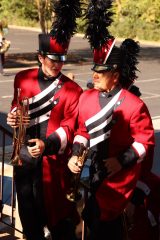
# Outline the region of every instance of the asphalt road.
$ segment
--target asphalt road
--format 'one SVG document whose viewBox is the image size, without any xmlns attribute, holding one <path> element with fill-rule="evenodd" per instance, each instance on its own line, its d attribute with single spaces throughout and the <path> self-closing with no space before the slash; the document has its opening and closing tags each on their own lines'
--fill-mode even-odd
<svg viewBox="0 0 160 240">
<path fill-rule="evenodd" d="M 11 46 L 7 54 L 7 60 L 5 66 L 5 75 L 0 77 L 0 124 L 2 124 L 8 128 L 6 124 L 6 114 L 10 108 L 10 103 L 12 99 L 13 93 L 13 82 L 15 74 L 22 69 L 35 65 L 36 61 L 32 59 L 30 60 L 26 60 L 28 55 L 34 54 L 35 56 L 38 48 L 38 37 L 39 31 L 33 31 L 26 29 L 13 29 L 11 28 L 6 38 L 11 40 Z M 151 115 L 155 129 L 156 141 L 156 159 L 154 167 L 154 172 L 160 173 L 160 168 L 158 164 L 158 159 L 160 159 L 160 91 L 160 45 L 155 44 L 151 45 L 150 43 L 144 44 L 141 43 L 141 51 L 139 65 L 139 70 L 138 79 L 136 84 L 140 89 L 142 93 L 142 98 L 147 105 Z M 92 77 L 91 67 L 92 65 L 91 51 L 88 42 L 81 36 L 74 36 L 71 41 L 69 49 L 69 62 L 64 65 L 63 71 L 66 75 L 69 71 L 75 74 L 75 81 L 84 88 L 86 87 L 86 81 Z M 22 54 L 24 59 L 19 60 L 18 55 L 15 59 L 15 54 Z"/>
</svg>

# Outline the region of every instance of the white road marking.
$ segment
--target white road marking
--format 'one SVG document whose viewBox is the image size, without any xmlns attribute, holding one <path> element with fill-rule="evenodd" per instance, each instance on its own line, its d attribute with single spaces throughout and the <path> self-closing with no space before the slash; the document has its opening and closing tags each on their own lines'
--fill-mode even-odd
<svg viewBox="0 0 160 240">
<path fill-rule="evenodd" d="M 9 95 L 7 96 L 2 96 L 1 98 L 5 99 L 6 98 L 13 98 L 13 95 Z"/>
<path fill-rule="evenodd" d="M 160 130 L 160 116 L 153 116 L 152 119 L 153 126 L 155 130 Z"/>
<path fill-rule="evenodd" d="M 160 119 L 160 116 L 156 116 L 152 117 L 153 121 L 155 119 Z"/>
<path fill-rule="evenodd" d="M 153 95 L 152 93 L 152 96 L 141 97 L 141 99 L 144 99 L 142 100 L 146 99 L 159 98 L 160 96 L 160 95 L 157 94 Z M 144 93 L 145 92 L 141 93 L 144 94 Z M 146 92 L 145 94 L 147 94 Z"/>
<path fill-rule="evenodd" d="M 160 78 L 155 78 L 153 79 L 149 79 L 141 80 L 137 80 L 136 84 L 137 83 L 148 82 L 156 81 L 159 81 L 160 79 Z"/>
<path fill-rule="evenodd" d="M 13 82 L 15 80 L 12 79 L 8 80 L 10 79 L 6 80 L 0 80 L 0 83 Z"/>
</svg>

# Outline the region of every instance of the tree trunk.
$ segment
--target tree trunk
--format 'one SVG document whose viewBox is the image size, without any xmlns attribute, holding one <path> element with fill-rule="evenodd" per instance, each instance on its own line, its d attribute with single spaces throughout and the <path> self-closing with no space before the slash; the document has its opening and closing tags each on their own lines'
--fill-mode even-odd
<svg viewBox="0 0 160 240">
<path fill-rule="evenodd" d="M 40 26 L 42 33 L 46 33 L 46 30 L 45 17 L 46 8 L 47 0 L 36 0 L 37 7 L 38 9 L 38 13 Z"/>
</svg>

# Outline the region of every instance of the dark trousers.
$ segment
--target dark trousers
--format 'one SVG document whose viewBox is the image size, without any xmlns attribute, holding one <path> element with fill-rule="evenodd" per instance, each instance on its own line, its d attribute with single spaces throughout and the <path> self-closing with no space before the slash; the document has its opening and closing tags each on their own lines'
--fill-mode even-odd
<svg viewBox="0 0 160 240">
<path fill-rule="evenodd" d="M 75 240 L 77 239 L 76 236 L 75 232 L 76 226 L 71 219 L 65 219 L 61 221 L 54 227 L 54 228 L 49 231 L 51 231 L 52 239 L 55 240 Z"/>
<path fill-rule="evenodd" d="M 116 219 L 112 221 L 96 221 L 96 224 L 91 225 L 89 229 L 89 240 L 124 240 L 124 234 L 123 221 L 121 216 Z"/>
<path fill-rule="evenodd" d="M 28 240 L 44 240 L 44 234 L 43 229 L 45 225 L 45 216 L 43 210 L 44 210 L 43 197 L 42 176 L 41 169 L 40 165 L 35 168 L 28 169 L 24 167 L 15 167 L 15 181 L 17 194 L 18 204 L 19 214 L 23 229 L 23 231 L 27 239 Z"/>
</svg>

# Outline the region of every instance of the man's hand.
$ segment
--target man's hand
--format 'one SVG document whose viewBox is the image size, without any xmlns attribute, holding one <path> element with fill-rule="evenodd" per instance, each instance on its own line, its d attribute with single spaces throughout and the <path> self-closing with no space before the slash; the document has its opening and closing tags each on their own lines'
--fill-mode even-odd
<svg viewBox="0 0 160 240">
<path fill-rule="evenodd" d="M 135 213 L 135 205 L 132 203 L 130 201 L 125 209 L 125 212 L 127 216 L 130 220 L 130 222 L 133 222 L 133 218 Z"/>
<path fill-rule="evenodd" d="M 129 202 L 127 206 L 124 211 L 125 212 L 128 226 L 128 230 L 132 230 L 134 226 L 135 216 L 136 208 L 134 204 L 130 202 Z"/>
<path fill-rule="evenodd" d="M 30 139 L 28 142 L 30 145 L 33 144 L 35 145 L 31 147 L 31 146 L 26 147 L 28 148 L 28 151 L 33 158 L 37 158 L 37 157 L 41 156 L 44 151 L 45 147 L 45 145 L 43 141 L 39 139 Z"/>
<path fill-rule="evenodd" d="M 14 113 L 8 113 L 7 118 L 7 124 L 9 125 L 13 128 L 14 128 L 18 127 L 17 122 L 17 118 L 16 114 L 17 116 L 16 112 L 12 112 Z"/>
<path fill-rule="evenodd" d="M 122 167 L 117 158 L 113 157 L 112 157 L 110 158 L 109 158 L 105 160 L 104 161 L 104 165 L 107 169 L 107 177 L 111 177 L 117 173 L 122 169 Z"/>
<path fill-rule="evenodd" d="M 68 163 L 68 167 L 71 171 L 72 172 L 76 174 L 80 173 L 82 166 L 82 165 L 78 160 L 78 156 L 73 156 L 69 159 Z"/>
<path fill-rule="evenodd" d="M 9 113 L 8 112 L 7 119 L 7 124 L 11 126 L 13 128 L 17 128 L 19 126 L 20 122 L 21 120 L 22 122 L 22 124 L 27 127 L 29 124 L 30 120 L 29 116 L 22 116 L 22 118 L 20 117 L 20 113 L 18 110 L 17 112 Z"/>
</svg>

